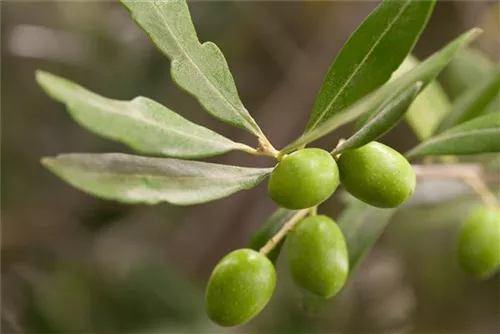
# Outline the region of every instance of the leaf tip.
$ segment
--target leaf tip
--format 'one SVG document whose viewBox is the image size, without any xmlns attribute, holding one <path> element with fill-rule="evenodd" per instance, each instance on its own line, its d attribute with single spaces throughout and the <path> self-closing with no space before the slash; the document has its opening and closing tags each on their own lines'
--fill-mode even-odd
<svg viewBox="0 0 500 334">
<path fill-rule="evenodd" d="M 64 84 L 66 80 L 58 76 L 46 71 L 37 69 L 35 72 L 35 77 L 36 81 L 41 88 L 49 95 L 57 99 L 57 92 L 61 90 L 61 86 Z"/>
<path fill-rule="evenodd" d="M 48 72 L 43 70 L 37 69 L 35 72 L 35 79 L 38 84 L 43 87 L 44 87 L 51 78 L 52 74 L 51 74 Z"/>
<path fill-rule="evenodd" d="M 40 159 L 40 163 L 45 167 L 49 169 L 52 169 L 54 162 L 55 158 L 53 157 L 43 157 Z"/>
<path fill-rule="evenodd" d="M 473 28 L 466 33 L 467 34 L 463 42 L 465 46 L 469 44 L 476 38 L 481 34 L 483 33 L 483 29 L 478 27 L 474 27 L 476 28 Z"/>
</svg>

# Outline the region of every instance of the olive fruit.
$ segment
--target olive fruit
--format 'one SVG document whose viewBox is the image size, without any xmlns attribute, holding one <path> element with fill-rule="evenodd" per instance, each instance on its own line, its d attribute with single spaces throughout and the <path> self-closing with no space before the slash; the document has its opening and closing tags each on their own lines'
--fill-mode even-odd
<svg viewBox="0 0 500 334">
<path fill-rule="evenodd" d="M 500 266 L 500 208 L 481 207 L 474 210 L 464 224 L 460 231 L 458 243 L 458 259 L 460 264 L 464 271 L 478 278 L 486 278 L 495 272 Z"/>
<path fill-rule="evenodd" d="M 401 154 L 389 147 L 377 142 L 370 142 L 362 147 L 342 153 L 338 159 L 338 164 L 341 182 L 344 187 L 351 195 L 368 204 L 376 207 L 387 208 L 397 207 L 407 200 L 414 193 L 416 182 L 416 178 L 413 170 L 410 164 Z"/>
<path fill-rule="evenodd" d="M 276 283 L 276 274 L 274 266 L 266 256 L 254 250 L 248 249 L 240 249 L 227 254 L 217 265 L 214 269 L 208 283 L 205 299 L 207 314 L 212 320 L 222 326 L 233 326 L 245 323 L 255 316 L 263 309 L 270 299 L 274 290 Z"/>
<path fill-rule="evenodd" d="M 348 253 L 346 244 L 342 233 L 337 224 L 327 216 L 319 215 L 306 218 L 299 222 L 289 233 L 285 242 L 286 253 L 290 272 L 295 283 L 304 290 L 315 296 L 326 298 L 332 297 L 343 287 L 348 275 Z"/>
<path fill-rule="evenodd" d="M 314 148 L 298 150 L 286 156 L 282 159 L 274 169 L 270 177 L 268 189 L 271 198 L 279 205 L 285 208 L 292 209 L 302 209 L 315 206 L 323 202 L 331 196 L 339 184 L 339 175 L 337 165 L 331 154 L 323 150 Z"/>
</svg>

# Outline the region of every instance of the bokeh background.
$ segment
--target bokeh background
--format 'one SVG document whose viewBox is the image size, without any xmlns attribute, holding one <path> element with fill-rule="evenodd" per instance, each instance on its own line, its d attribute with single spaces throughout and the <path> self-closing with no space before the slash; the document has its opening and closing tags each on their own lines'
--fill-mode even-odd
<svg viewBox="0 0 500 334">
<path fill-rule="evenodd" d="M 135 25 L 124 8 L 114 1 L 6 1 L 1 3 L 1 265 L 1 332 L 6 333 L 410 333 L 500 333 L 500 287 L 498 274 L 487 282 L 477 282 L 463 275 L 456 263 L 454 249 L 455 232 L 470 208 L 479 202 L 460 182 L 431 183 L 421 186 L 412 204 L 400 210 L 366 260 L 340 295 L 315 312 L 304 312 L 300 294 L 290 281 L 282 258 L 278 266 L 279 283 L 274 297 L 263 313 L 246 325 L 226 330 L 211 324 L 203 310 L 204 288 L 213 266 L 227 251 L 246 246 L 252 234 L 276 207 L 266 195 L 266 182 L 257 187 L 215 202 L 190 207 L 127 205 L 97 199 L 71 188 L 42 167 L 38 161 L 44 156 L 70 152 L 131 152 L 127 147 L 100 138 L 82 129 L 70 119 L 63 106 L 50 100 L 34 82 L 34 70 L 42 69 L 67 77 L 106 97 L 129 99 L 141 95 L 157 100 L 191 120 L 204 125 L 234 139 L 254 146 L 254 138 L 210 117 L 193 99 L 174 85 L 169 75 L 169 62 Z M 377 1 L 328 1 L 260 2 L 204 1 L 189 3 L 200 39 L 215 41 L 226 55 L 242 100 L 278 149 L 301 133 L 325 72 L 344 42 L 366 15 L 377 5 Z M 486 30 L 473 46 L 497 63 L 500 49 L 500 8 L 498 3 L 481 1 L 440 1 L 414 53 L 424 58 L 473 25 Z M 407 125 L 402 123 L 382 140 L 402 152 L 417 142 Z M 269 166 L 272 161 L 235 152 L 209 161 L 246 166 Z M 323 204 L 319 210 L 335 217 L 344 205 L 339 195 Z M 319 147 L 331 148 L 340 137 L 350 134 L 352 124 L 316 143 Z M 445 87 L 452 98 L 456 96 L 451 85 Z"/>
</svg>

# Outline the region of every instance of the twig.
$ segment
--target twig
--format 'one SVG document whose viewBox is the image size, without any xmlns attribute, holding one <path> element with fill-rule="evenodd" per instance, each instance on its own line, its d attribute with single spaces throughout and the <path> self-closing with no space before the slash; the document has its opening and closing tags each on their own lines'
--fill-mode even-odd
<svg viewBox="0 0 500 334">
<path fill-rule="evenodd" d="M 471 189 L 473 189 L 481 198 L 483 202 L 487 205 L 492 207 L 496 207 L 500 206 L 496 197 L 491 191 L 485 183 L 481 177 L 480 173 L 477 172 L 472 174 L 460 177 L 463 181 L 469 185 Z M 448 162 L 453 163 L 457 163 L 459 160 L 455 157 L 443 157 L 442 160 Z"/>
<path fill-rule="evenodd" d="M 262 155 L 272 157 L 276 159 L 280 160 L 278 157 L 278 153 L 279 153 L 265 137 L 263 137 L 258 139 L 259 145 L 256 149 L 247 145 L 243 144 L 241 144 L 239 149 L 244 152 L 254 155 Z"/>
<path fill-rule="evenodd" d="M 298 212 L 286 223 L 282 227 L 259 251 L 260 253 L 264 254 L 268 254 L 286 235 L 296 224 L 300 220 L 309 213 L 311 212 L 311 209 L 305 209 Z"/>
<path fill-rule="evenodd" d="M 476 164 L 456 164 L 436 165 L 432 165 L 425 164 L 421 165 L 412 165 L 413 169 L 415 173 L 418 178 L 464 178 L 473 176 L 481 174 L 481 169 L 480 165 Z"/>
<path fill-rule="evenodd" d="M 468 177 L 464 178 L 464 180 L 481 198 L 485 204 L 491 207 L 498 207 L 499 205 L 497 199 L 487 186 L 483 180 L 477 173 Z"/>
<path fill-rule="evenodd" d="M 279 155 L 279 153 L 269 141 L 266 137 L 261 137 L 263 138 L 259 138 L 259 146 L 257 150 L 259 154 L 273 157 L 279 160 L 280 160 Z"/>
</svg>

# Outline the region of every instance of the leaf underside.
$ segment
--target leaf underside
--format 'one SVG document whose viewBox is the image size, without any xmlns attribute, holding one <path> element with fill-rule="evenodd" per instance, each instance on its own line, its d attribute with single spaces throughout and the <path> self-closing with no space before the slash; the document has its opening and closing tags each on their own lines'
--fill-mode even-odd
<svg viewBox="0 0 500 334">
<path fill-rule="evenodd" d="M 202 162 L 162 158 L 150 158 L 117 153 L 107 154 L 67 154 L 43 159 L 42 163 L 50 170 L 68 183 L 81 190 L 102 198 L 128 203 L 138 203 L 155 204 L 161 202 L 167 202 L 178 205 L 188 205 L 202 203 L 225 197 L 241 190 L 252 188 L 261 182 L 273 170 L 269 168 L 250 168 L 224 165 Z"/>
</svg>

